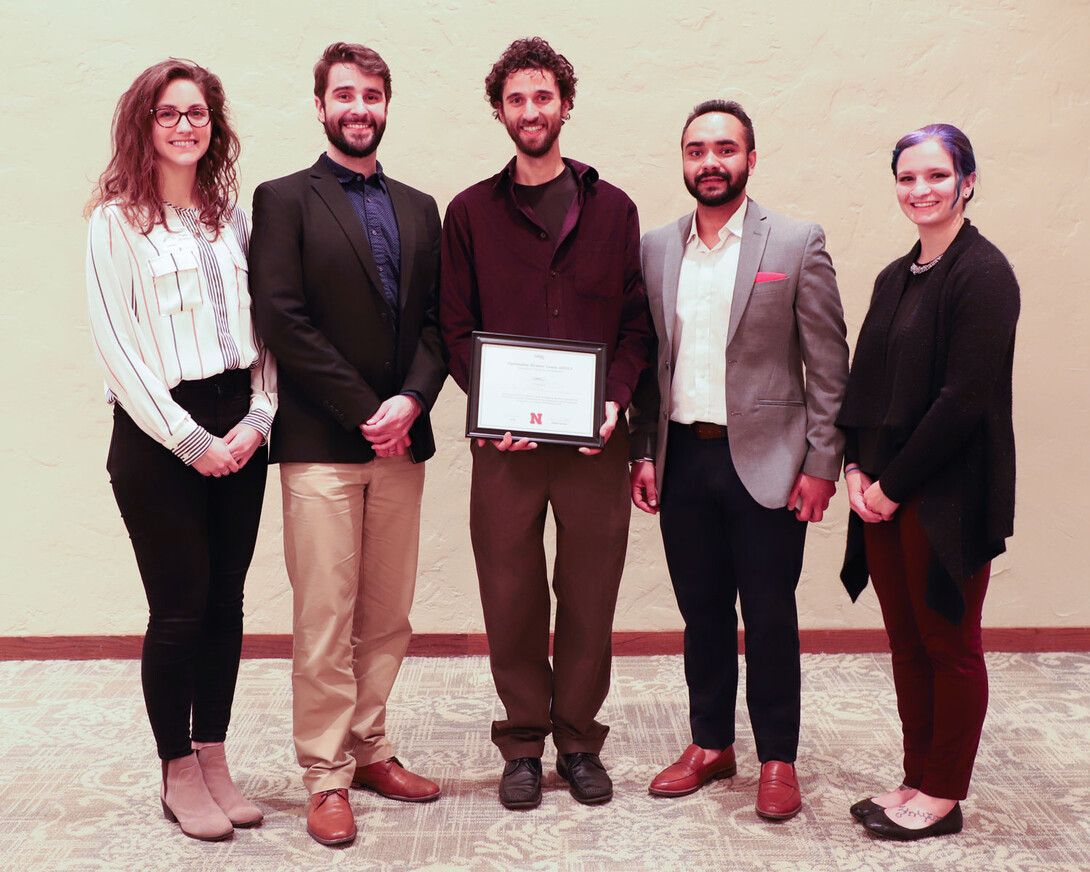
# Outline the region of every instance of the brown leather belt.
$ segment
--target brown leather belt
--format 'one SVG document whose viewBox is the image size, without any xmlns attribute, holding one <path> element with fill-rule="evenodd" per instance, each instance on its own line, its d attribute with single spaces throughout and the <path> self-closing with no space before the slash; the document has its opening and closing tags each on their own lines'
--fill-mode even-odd
<svg viewBox="0 0 1090 872">
<path fill-rule="evenodd" d="M 727 426 L 713 423 L 697 421 L 686 425 L 697 438 L 702 439 L 723 439 L 727 438 L 728 432 Z"/>
</svg>

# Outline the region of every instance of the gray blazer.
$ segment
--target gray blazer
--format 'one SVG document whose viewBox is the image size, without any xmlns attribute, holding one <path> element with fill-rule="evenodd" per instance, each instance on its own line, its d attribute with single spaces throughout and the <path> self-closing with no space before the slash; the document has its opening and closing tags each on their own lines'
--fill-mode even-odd
<svg viewBox="0 0 1090 872">
<path fill-rule="evenodd" d="M 762 209 L 750 199 L 744 225 L 728 331 L 724 341 L 729 442 L 734 463 L 742 483 L 757 502 L 769 508 L 783 507 L 799 472 L 834 481 L 839 477 L 844 438 L 835 423 L 848 376 L 848 354 L 842 308 L 832 264 L 821 227 Z M 642 243 L 642 267 L 658 341 L 657 371 L 647 371 L 632 403 L 632 459 L 655 457 L 658 489 L 662 492 L 674 355 L 673 345 L 677 290 L 685 241 L 692 225 L 692 214 L 645 234 Z M 758 272 L 785 274 L 784 279 L 757 281 Z"/>
</svg>

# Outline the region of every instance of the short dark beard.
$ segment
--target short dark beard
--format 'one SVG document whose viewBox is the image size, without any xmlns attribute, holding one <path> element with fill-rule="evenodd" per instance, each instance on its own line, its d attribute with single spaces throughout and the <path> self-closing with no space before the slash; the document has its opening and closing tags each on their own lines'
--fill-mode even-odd
<svg viewBox="0 0 1090 872">
<path fill-rule="evenodd" d="M 385 128 L 385 121 L 373 128 L 373 135 L 368 145 L 362 147 L 352 144 L 342 133 L 339 127 L 334 127 L 327 118 L 323 125 L 328 141 L 342 153 L 353 158 L 364 158 L 374 154 L 380 144 Z"/>
<path fill-rule="evenodd" d="M 553 130 L 547 128 L 545 137 L 542 141 L 541 145 L 531 150 L 527 149 L 518 135 L 519 132 L 517 126 L 513 131 L 505 122 L 505 127 L 518 150 L 529 157 L 536 158 L 542 157 L 550 151 L 559 135 L 562 127 L 562 122 Z"/>
<path fill-rule="evenodd" d="M 748 182 L 749 173 L 748 166 L 737 179 L 732 179 L 721 173 L 705 173 L 698 177 L 697 184 L 691 184 L 687 176 L 683 176 L 686 188 L 690 193 L 700 204 L 710 207 L 719 207 L 734 200 L 744 193 Z M 727 187 L 722 193 L 714 195 L 703 194 L 698 187 L 700 178 L 705 178 L 710 175 L 716 176 L 727 180 Z"/>
</svg>

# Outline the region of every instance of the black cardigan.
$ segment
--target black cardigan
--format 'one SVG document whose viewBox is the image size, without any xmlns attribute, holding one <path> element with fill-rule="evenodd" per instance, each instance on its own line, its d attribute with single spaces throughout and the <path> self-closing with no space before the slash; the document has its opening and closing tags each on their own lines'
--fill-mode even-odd
<svg viewBox="0 0 1090 872">
<path fill-rule="evenodd" d="M 857 434 L 865 430 L 882 430 L 896 448 L 883 469 L 863 469 L 898 504 L 918 495 L 920 519 L 933 549 L 926 596 L 929 607 L 958 624 L 964 613 L 963 582 L 1005 548 L 1005 539 L 1013 533 L 1015 458 L 1012 418 L 1012 369 L 1015 329 L 1020 305 L 1018 284 L 1008 260 L 966 220 L 940 261 L 913 291 L 920 295 L 917 307 L 901 328 L 897 358 L 887 360 L 888 334 L 921 244 L 886 268 L 877 276 L 869 310 L 860 331 L 846 393 L 837 423 L 848 435 L 845 462 L 859 462 Z M 862 520 L 853 512 L 849 521 L 847 549 L 841 579 L 854 601 L 868 584 Z"/>
</svg>

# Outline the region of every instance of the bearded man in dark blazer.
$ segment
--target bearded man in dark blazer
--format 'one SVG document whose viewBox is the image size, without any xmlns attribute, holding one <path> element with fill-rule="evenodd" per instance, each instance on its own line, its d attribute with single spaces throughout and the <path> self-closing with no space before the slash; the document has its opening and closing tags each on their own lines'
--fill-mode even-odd
<svg viewBox="0 0 1090 872">
<path fill-rule="evenodd" d="M 338 43 L 329 46 L 315 67 L 315 105 L 330 144 L 312 168 L 263 184 L 255 191 L 250 273 L 258 329 L 281 366 L 281 411 L 271 435 L 271 461 L 279 463 L 283 495 L 285 560 L 293 591 L 293 730 L 297 755 L 310 795 L 307 830 L 321 844 L 346 844 L 357 835 L 347 788 L 363 787 L 395 800 L 426 801 L 439 797 L 438 785 L 401 767 L 385 731 L 386 702 L 411 637 L 409 615 L 415 583 L 424 463 L 435 451 L 429 415 L 446 375 L 437 323 L 436 298 L 440 253 L 440 220 L 433 198 L 385 176 L 375 154 L 384 130 L 391 92 L 389 68 L 376 52 L 361 45 Z"/>
</svg>

